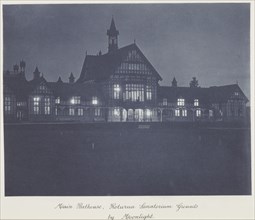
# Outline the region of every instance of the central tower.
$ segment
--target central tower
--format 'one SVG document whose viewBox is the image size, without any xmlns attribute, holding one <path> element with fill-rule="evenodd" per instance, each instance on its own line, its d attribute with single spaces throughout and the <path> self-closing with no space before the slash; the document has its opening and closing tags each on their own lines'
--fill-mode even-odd
<svg viewBox="0 0 255 220">
<path fill-rule="evenodd" d="M 108 52 L 111 53 L 118 49 L 118 38 L 119 32 L 116 28 L 115 23 L 113 17 L 111 21 L 110 29 L 107 30 L 108 40 Z"/>
</svg>

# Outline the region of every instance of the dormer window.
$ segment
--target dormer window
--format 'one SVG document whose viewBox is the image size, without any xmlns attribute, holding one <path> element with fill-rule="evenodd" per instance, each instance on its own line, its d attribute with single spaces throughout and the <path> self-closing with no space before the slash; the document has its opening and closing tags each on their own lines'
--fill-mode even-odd
<svg viewBox="0 0 255 220">
<path fill-rule="evenodd" d="M 97 105 L 98 104 L 98 100 L 96 96 L 93 96 L 92 99 L 92 103 L 93 105 Z"/>
<path fill-rule="evenodd" d="M 119 84 L 115 84 L 113 85 L 114 95 L 114 99 L 120 99 L 120 89 L 121 91 L 120 86 Z"/>
<path fill-rule="evenodd" d="M 194 106 L 199 106 L 199 101 L 200 100 L 196 99 L 194 101 Z"/>
<path fill-rule="evenodd" d="M 80 104 L 80 96 L 74 96 L 72 97 L 70 102 L 72 103 L 70 104 Z"/>
<path fill-rule="evenodd" d="M 167 106 L 167 99 L 165 98 L 163 98 L 163 106 Z"/>
<path fill-rule="evenodd" d="M 185 104 L 185 99 L 181 98 L 177 99 L 177 105 L 180 106 L 184 106 Z"/>
</svg>

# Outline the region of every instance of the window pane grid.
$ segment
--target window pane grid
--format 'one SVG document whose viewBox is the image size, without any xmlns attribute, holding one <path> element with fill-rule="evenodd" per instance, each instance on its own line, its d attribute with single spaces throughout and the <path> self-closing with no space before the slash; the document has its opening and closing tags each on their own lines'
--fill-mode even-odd
<svg viewBox="0 0 255 220">
<path fill-rule="evenodd" d="M 118 84 L 114 84 L 113 87 L 114 95 L 114 99 L 120 99 L 120 85 Z"/>
<path fill-rule="evenodd" d="M 126 84 L 126 100 L 135 101 L 139 101 L 143 102 L 144 100 L 144 85 L 140 84 Z"/>
<path fill-rule="evenodd" d="M 185 100 L 183 98 L 179 98 L 178 100 L 177 98 L 177 105 L 180 106 L 184 106 L 185 104 Z"/>
<path fill-rule="evenodd" d="M 44 111 L 46 115 L 49 115 L 50 113 L 50 99 L 51 98 L 47 97 L 45 99 L 45 105 L 44 110 L 46 111 Z"/>
</svg>

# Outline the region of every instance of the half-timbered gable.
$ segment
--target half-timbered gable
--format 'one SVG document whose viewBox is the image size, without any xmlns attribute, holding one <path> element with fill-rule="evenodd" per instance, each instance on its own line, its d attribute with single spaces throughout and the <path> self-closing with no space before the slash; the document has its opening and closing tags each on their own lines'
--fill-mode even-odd
<svg viewBox="0 0 255 220">
<path fill-rule="evenodd" d="M 211 94 L 210 101 L 218 115 L 218 117 L 223 119 L 224 120 L 238 120 L 242 118 L 246 117 L 246 104 L 248 101 L 247 97 L 244 94 L 238 85 L 239 84 L 232 84 L 234 85 L 218 86 L 210 87 L 209 89 Z"/>
<path fill-rule="evenodd" d="M 115 121 L 137 120 L 142 121 L 146 118 L 146 114 L 151 120 L 152 108 L 156 108 L 156 104 L 158 81 L 162 79 L 155 69 L 143 54 L 135 43 L 125 47 L 114 50 L 105 54 L 100 54 L 95 56 L 87 55 L 83 65 L 80 77 L 77 82 L 78 84 L 91 81 L 101 85 L 103 89 L 108 109 L 108 120 Z M 128 116 L 128 112 L 133 115 Z M 155 118 L 157 113 L 154 111 Z"/>
</svg>

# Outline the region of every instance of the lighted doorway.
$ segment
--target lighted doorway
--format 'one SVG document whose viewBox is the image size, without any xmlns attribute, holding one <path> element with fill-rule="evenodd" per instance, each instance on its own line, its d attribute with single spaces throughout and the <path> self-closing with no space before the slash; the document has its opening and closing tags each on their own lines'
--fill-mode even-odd
<svg viewBox="0 0 255 220">
<path fill-rule="evenodd" d="M 134 117 L 133 119 L 133 109 L 129 109 L 127 113 L 128 113 L 127 118 L 128 121 L 133 121 Z"/>
<path fill-rule="evenodd" d="M 142 109 L 135 109 L 135 121 L 137 121 L 142 122 L 144 118 L 144 113 Z"/>
<path fill-rule="evenodd" d="M 127 120 L 127 111 L 128 110 L 124 109 L 122 111 L 122 121 L 126 122 Z"/>
</svg>

